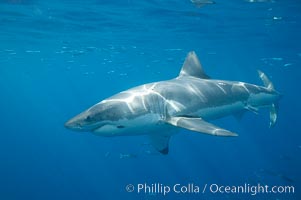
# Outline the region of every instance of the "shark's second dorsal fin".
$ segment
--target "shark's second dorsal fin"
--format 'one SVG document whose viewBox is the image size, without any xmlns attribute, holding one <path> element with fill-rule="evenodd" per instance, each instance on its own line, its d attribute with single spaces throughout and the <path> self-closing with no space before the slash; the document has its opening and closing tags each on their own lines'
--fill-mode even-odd
<svg viewBox="0 0 301 200">
<path fill-rule="evenodd" d="M 179 76 L 180 77 L 187 76 L 191 76 L 204 79 L 208 79 L 211 78 L 207 75 L 205 73 L 202 68 L 201 64 L 195 52 L 194 51 L 190 51 L 192 52 L 189 52 L 185 60 L 180 73 Z"/>
</svg>

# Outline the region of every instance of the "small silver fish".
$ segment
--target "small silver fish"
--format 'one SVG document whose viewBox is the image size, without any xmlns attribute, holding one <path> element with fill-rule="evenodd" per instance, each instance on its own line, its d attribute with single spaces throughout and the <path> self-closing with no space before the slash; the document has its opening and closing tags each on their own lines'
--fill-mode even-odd
<svg viewBox="0 0 301 200">
<path fill-rule="evenodd" d="M 198 8 L 199 8 L 205 5 L 211 4 L 215 4 L 215 2 L 210 0 L 189 0 Z"/>
</svg>

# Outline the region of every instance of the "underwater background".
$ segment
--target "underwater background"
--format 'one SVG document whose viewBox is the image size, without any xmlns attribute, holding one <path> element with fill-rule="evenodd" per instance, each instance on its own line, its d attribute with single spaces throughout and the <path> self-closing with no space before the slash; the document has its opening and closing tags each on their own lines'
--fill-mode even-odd
<svg viewBox="0 0 301 200">
<path fill-rule="evenodd" d="M 92 200 L 111 199 L 273 199 L 301 199 L 301 135 L 300 126 L 301 96 L 300 92 L 301 40 L 301 2 L 297 0 L 216 0 L 214 5 L 210 1 L 168 0 L 114 0 L 72 0 L 0 0 L 0 200 L 23 199 L 75 199 L 88 199 Z M 270 77 L 276 89 L 284 95 L 280 102 L 278 120 L 275 128 L 269 128 L 269 115 L 267 110 L 261 110 L 258 115 L 248 112 L 240 121 L 230 116 L 213 122 L 219 126 L 238 133 L 240 137 L 230 138 L 218 137 L 182 130 L 171 139 L 169 155 L 161 155 L 149 144 L 148 136 L 106 138 L 87 133 L 78 133 L 65 129 L 64 124 L 70 118 L 103 99 L 128 88 L 149 82 L 171 79 L 177 77 L 187 53 L 192 50 L 196 51 L 207 74 L 215 79 L 236 80 L 262 85 L 256 70 L 260 69 Z M 244 194 L 202 192 L 204 185 L 259 185 L 294 186 L 294 193 Z M 164 195 L 158 192 L 126 192 L 128 184 L 159 184 L 172 186 L 177 183 L 183 185 L 193 184 L 200 186 L 200 193 L 171 193 Z M 208 5 L 198 6 L 205 1 Z"/>
</svg>

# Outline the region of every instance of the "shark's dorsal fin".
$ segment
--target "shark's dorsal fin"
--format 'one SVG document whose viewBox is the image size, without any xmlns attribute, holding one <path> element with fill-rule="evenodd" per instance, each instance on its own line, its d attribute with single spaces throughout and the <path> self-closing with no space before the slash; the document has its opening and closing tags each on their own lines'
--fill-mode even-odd
<svg viewBox="0 0 301 200">
<path fill-rule="evenodd" d="M 187 76 L 191 76 L 204 79 L 208 79 L 211 78 L 207 75 L 205 73 L 202 68 L 201 64 L 195 52 L 194 51 L 190 51 L 192 52 L 189 52 L 185 60 L 179 75 L 179 77 Z"/>
</svg>

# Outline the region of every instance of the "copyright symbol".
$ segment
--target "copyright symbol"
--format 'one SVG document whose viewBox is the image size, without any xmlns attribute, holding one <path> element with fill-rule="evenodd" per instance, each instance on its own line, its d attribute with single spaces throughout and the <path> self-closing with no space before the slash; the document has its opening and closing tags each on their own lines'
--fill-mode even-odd
<svg viewBox="0 0 301 200">
<path fill-rule="evenodd" d="M 130 184 L 128 184 L 125 189 L 126 189 L 127 192 L 133 192 L 134 190 L 134 185 Z"/>
</svg>

